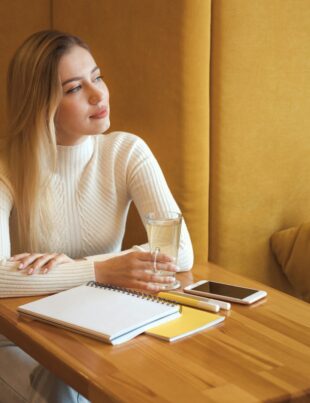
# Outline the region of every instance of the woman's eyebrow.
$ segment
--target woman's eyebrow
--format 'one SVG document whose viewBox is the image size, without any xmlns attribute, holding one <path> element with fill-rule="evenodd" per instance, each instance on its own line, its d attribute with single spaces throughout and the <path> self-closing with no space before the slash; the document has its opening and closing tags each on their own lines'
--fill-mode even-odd
<svg viewBox="0 0 310 403">
<path fill-rule="evenodd" d="M 66 85 L 68 83 L 73 81 L 77 81 L 83 79 L 83 77 L 81 76 L 75 76 L 77 77 L 73 77 L 64 81 L 63 83 L 62 81 L 62 86 Z M 99 68 L 100 67 L 96 66 L 91 70 L 91 74 L 92 74 L 97 70 L 99 70 Z"/>
</svg>

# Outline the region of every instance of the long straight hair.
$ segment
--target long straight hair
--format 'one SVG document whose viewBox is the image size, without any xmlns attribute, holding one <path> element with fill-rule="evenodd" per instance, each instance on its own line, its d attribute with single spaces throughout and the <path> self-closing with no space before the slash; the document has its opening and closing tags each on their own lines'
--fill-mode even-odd
<svg viewBox="0 0 310 403">
<path fill-rule="evenodd" d="M 58 71 L 59 60 L 75 45 L 89 50 L 88 46 L 76 36 L 52 30 L 38 32 L 32 35 L 18 48 L 9 65 L 7 79 L 7 97 L 8 131 L 5 137 L 3 151 L 9 178 L 13 192 L 14 204 L 17 213 L 18 251 L 38 252 L 40 237 L 46 238 L 53 229 L 53 222 L 51 214 L 51 208 L 53 197 L 50 187 L 52 177 L 55 172 L 57 159 L 56 136 L 54 120 L 56 112 L 62 96 L 62 89 Z"/>
</svg>

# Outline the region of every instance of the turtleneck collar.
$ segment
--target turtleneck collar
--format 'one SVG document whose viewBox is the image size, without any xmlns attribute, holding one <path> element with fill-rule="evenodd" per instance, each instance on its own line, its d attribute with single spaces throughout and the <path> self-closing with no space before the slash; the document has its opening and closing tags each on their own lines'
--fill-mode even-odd
<svg viewBox="0 0 310 403">
<path fill-rule="evenodd" d="M 87 136 L 84 141 L 76 145 L 70 146 L 57 145 L 57 149 L 58 165 L 57 167 L 60 174 L 65 173 L 69 170 L 74 174 L 78 174 L 84 169 L 86 165 L 90 160 L 92 156 L 94 149 L 94 143 L 95 141 L 94 136 Z"/>
</svg>

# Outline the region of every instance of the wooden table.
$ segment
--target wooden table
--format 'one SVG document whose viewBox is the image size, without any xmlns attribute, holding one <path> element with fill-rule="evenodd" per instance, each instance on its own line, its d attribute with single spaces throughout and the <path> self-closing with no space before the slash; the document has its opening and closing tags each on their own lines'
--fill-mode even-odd
<svg viewBox="0 0 310 403">
<path fill-rule="evenodd" d="M 113 346 L 61 329 L 42 323 L 34 321 L 28 323 L 19 319 L 15 307 L 36 298 L 16 298 L 0 300 L 0 331 L 49 369 L 93 402 L 112 401 L 137 402 L 222 402 L 292 401 L 310 402 L 310 305 L 266 286 L 240 276 L 228 272 L 213 264 L 206 266 L 195 266 L 193 272 L 178 275 L 184 286 L 195 280 L 205 278 L 265 289 L 269 293 L 268 298 L 249 307 L 233 304 L 233 309 L 226 314 L 226 320 L 216 328 L 207 330 L 174 343 L 169 343 L 144 335 L 118 346 Z"/>
</svg>

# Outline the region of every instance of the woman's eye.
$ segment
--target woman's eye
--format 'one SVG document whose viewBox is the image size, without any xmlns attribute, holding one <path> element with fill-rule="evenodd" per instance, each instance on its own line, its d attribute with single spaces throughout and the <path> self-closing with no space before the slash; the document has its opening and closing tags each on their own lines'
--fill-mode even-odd
<svg viewBox="0 0 310 403">
<path fill-rule="evenodd" d="M 77 86 L 72 88 L 66 91 L 67 94 L 78 92 L 81 88 L 81 85 L 79 85 Z"/>
<path fill-rule="evenodd" d="M 97 76 L 95 79 L 95 81 L 103 81 L 103 76 L 99 75 L 101 76 Z"/>
</svg>

